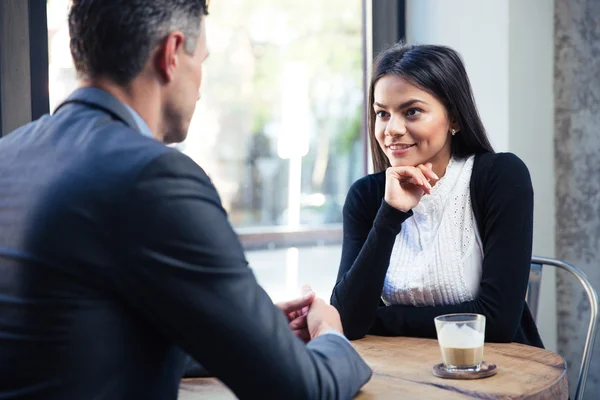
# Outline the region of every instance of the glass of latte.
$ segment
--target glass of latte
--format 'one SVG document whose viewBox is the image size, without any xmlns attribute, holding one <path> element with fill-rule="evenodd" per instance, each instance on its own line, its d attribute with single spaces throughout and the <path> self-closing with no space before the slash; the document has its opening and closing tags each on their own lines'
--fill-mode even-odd
<svg viewBox="0 0 600 400">
<path fill-rule="evenodd" d="M 480 370 L 483 357 L 485 330 L 485 316 L 478 314 L 448 314 L 439 316 L 434 319 L 443 362 L 445 369 L 450 372 L 475 372 Z"/>
</svg>

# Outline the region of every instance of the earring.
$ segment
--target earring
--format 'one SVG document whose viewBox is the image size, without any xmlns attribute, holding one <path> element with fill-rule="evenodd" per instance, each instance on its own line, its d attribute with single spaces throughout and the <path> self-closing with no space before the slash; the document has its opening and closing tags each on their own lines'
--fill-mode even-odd
<svg viewBox="0 0 600 400">
<path fill-rule="evenodd" d="M 454 129 L 452 129 L 451 132 L 452 136 L 456 136 L 455 135 L 457 131 Z"/>
</svg>

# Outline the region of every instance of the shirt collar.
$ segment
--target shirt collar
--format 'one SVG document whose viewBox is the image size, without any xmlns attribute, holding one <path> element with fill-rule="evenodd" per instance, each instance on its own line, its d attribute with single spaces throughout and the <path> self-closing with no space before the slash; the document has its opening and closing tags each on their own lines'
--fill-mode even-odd
<svg viewBox="0 0 600 400">
<path fill-rule="evenodd" d="M 100 108 L 107 112 L 141 134 L 148 137 L 152 137 L 152 133 L 146 122 L 143 119 L 132 107 L 122 102 L 107 91 L 98 88 L 90 87 L 82 87 L 74 91 L 62 104 L 57 107 L 56 112 L 65 105 L 72 103 L 82 103 L 92 107 Z"/>
<path fill-rule="evenodd" d="M 147 124 L 144 120 L 133 108 L 128 105 L 124 103 L 123 104 L 131 114 L 137 126 L 136 127 L 139 132 L 143 135 L 152 138 L 153 136 L 151 131 Z"/>
</svg>

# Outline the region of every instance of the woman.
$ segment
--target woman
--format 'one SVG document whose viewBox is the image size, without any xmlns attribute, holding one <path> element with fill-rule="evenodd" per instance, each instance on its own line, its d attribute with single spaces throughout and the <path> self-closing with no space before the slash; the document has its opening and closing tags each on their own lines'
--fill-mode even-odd
<svg viewBox="0 0 600 400">
<path fill-rule="evenodd" d="M 359 180 L 350 188 L 344 208 L 344 233 L 341 263 L 331 302 L 339 310 L 346 335 L 352 340 L 368 334 L 395 335 L 435 338 L 434 316 L 452 313 L 478 313 L 486 316 L 486 340 L 496 342 L 516 342 L 543 347 L 538 331 L 525 301 L 531 258 L 533 222 L 533 189 L 527 168 L 519 158 L 509 153 L 494 153 L 476 108 L 468 78 L 460 57 L 454 50 L 444 46 L 399 44 L 382 53 L 375 62 L 369 93 L 369 134 L 375 173 Z"/>
</svg>

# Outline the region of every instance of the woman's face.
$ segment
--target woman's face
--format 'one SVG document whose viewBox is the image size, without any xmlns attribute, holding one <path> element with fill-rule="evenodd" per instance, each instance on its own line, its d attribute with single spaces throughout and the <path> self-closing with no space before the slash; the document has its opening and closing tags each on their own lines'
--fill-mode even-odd
<svg viewBox="0 0 600 400">
<path fill-rule="evenodd" d="M 374 134 L 380 147 L 389 160 L 392 167 L 405 166 L 415 166 L 429 162 L 433 164 L 435 172 L 444 172 L 451 155 L 451 128 L 458 130 L 457 126 L 452 126 L 444 106 L 437 98 L 425 91 L 411 84 L 401 77 L 393 75 L 386 75 L 377 82 L 374 88 L 374 109 L 376 116 Z"/>
</svg>

